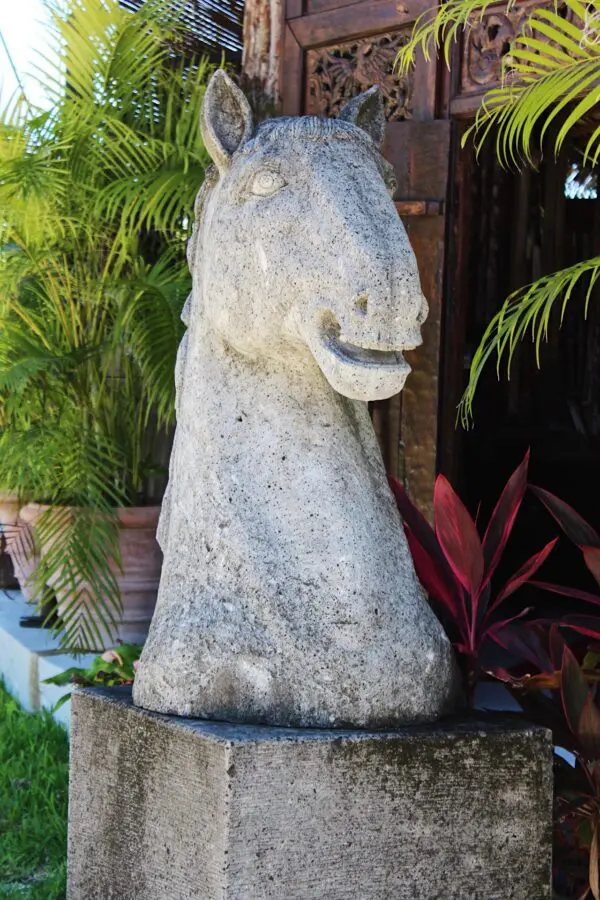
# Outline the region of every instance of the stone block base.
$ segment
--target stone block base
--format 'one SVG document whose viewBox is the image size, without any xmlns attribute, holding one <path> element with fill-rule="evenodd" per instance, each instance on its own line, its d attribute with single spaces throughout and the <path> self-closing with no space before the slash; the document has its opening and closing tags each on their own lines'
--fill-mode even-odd
<svg viewBox="0 0 600 900">
<path fill-rule="evenodd" d="M 508 719 L 451 721 L 389 733 L 317 731 L 229 725 L 157 715 L 133 708 L 127 689 L 77 691 L 73 697 L 69 835 L 69 900 L 306 900 L 543 900 L 550 897 L 552 752 L 549 732 Z"/>
</svg>

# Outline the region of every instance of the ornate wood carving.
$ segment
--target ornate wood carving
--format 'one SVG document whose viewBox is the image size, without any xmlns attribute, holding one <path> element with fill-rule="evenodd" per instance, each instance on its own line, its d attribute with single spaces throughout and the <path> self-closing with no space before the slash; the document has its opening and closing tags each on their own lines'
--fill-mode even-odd
<svg viewBox="0 0 600 900">
<path fill-rule="evenodd" d="M 409 32 L 403 31 L 379 35 L 311 50 L 306 53 L 307 81 L 306 109 L 309 114 L 324 116 L 335 116 L 350 98 L 376 84 L 380 87 L 383 95 L 387 121 L 400 121 L 411 118 L 411 101 L 413 89 L 413 75 L 399 76 L 393 71 L 395 57 L 400 47 L 407 43 Z"/>
<path fill-rule="evenodd" d="M 461 79 L 460 94 L 479 92 L 500 83 L 503 58 L 509 53 L 511 44 L 515 37 L 519 33 L 533 12 L 541 6 L 555 6 L 555 1 L 541 3 L 537 0 L 531 0 L 513 7 L 507 11 L 506 6 L 499 7 L 481 18 L 476 20 L 467 34 L 464 44 L 461 66 Z M 545 35 L 539 34 L 540 40 L 546 40 Z M 563 7 L 563 14 L 567 14 L 567 8 Z"/>
<path fill-rule="evenodd" d="M 473 27 L 468 34 L 462 74 L 462 91 L 478 90 L 500 80 L 502 59 L 509 51 L 511 42 L 520 26 L 526 13 L 523 9 L 514 8 L 509 12 L 495 12 L 485 17 Z"/>
</svg>

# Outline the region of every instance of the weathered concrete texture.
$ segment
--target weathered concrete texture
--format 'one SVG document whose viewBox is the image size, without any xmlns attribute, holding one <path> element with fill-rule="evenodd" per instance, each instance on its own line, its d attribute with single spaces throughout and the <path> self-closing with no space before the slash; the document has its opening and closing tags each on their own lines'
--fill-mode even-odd
<svg viewBox="0 0 600 900">
<path fill-rule="evenodd" d="M 451 645 L 419 586 L 365 402 L 400 392 L 410 369 L 402 354 L 421 343 L 420 327 L 427 313 L 415 257 L 391 197 L 394 173 L 379 152 L 385 121 L 377 88 L 351 101 L 337 120 L 276 118 L 255 127 L 246 98 L 223 72 L 216 72 L 207 88 L 202 117 L 203 139 L 216 165 L 197 198 L 196 232 L 188 249 L 194 289 L 183 316 L 188 328 L 177 361 L 177 427 L 158 536 L 165 556 L 157 605 L 134 687 L 135 704 L 157 712 L 282 726 L 379 728 L 435 719 L 455 706 L 458 679 Z"/>
<path fill-rule="evenodd" d="M 436 900 L 543 900 L 550 897 L 552 754 L 549 731 L 507 720 L 454 722 L 407 728 L 393 734 L 281 729 L 177 719 L 136 709 L 125 689 L 77 692 L 73 698 L 69 838 L 69 900 Z"/>
</svg>

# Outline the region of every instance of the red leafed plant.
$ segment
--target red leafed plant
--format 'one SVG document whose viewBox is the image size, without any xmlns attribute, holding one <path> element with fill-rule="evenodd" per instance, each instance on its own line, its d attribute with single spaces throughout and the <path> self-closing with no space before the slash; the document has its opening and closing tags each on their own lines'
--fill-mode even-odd
<svg viewBox="0 0 600 900">
<path fill-rule="evenodd" d="M 556 827 L 555 854 L 564 871 L 576 871 L 577 856 L 583 856 L 587 863 L 587 887 L 595 900 L 600 900 L 599 844 L 600 830 L 600 713 L 596 700 L 598 671 L 591 666 L 599 660 L 598 654 L 587 654 L 581 668 L 569 647 L 564 645 L 560 671 L 560 693 L 563 712 L 572 740 L 567 746 L 576 756 L 576 768 L 571 771 L 564 769 L 561 777 L 557 777 L 555 797 L 556 809 Z M 572 861 L 576 865 L 566 866 L 567 860 Z M 585 893 L 578 893 L 577 897 L 586 897 Z"/>
<path fill-rule="evenodd" d="M 557 756 L 555 768 L 554 859 L 556 896 L 583 899 L 591 894 L 595 900 L 600 900 L 599 846 L 600 842 L 600 711 L 598 707 L 598 685 L 600 681 L 600 655 L 593 646 L 581 654 L 581 665 L 559 632 L 559 625 L 553 624 L 549 629 L 535 624 L 514 633 L 506 645 L 522 657 L 527 674 L 516 675 L 499 668 L 491 674 L 506 684 L 521 706 L 528 719 L 552 730 L 554 743 L 573 754 L 573 766 Z M 504 634 L 513 630 L 511 625 Z"/>
<path fill-rule="evenodd" d="M 504 551 L 527 487 L 528 452 L 507 483 L 493 512 L 483 538 L 479 536 L 476 524 L 446 478 L 440 474 L 436 480 L 434 494 L 434 529 L 430 525 L 409 498 L 403 486 L 391 477 L 390 482 L 400 513 L 418 577 L 429 596 L 432 607 L 444 625 L 453 643 L 463 669 L 470 701 L 481 670 L 480 656 L 482 647 L 488 639 L 500 643 L 499 634 L 509 623 L 524 616 L 530 610 L 524 609 L 515 615 L 503 612 L 503 604 L 515 591 L 530 580 L 550 554 L 557 540 L 553 540 L 523 564 L 494 595 L 491 582 Z"/>
<path fill-rule="evenodd" d="M 596 582 L 600 587 L 600 535 L 573 508 L 550 492 L 535 486 L 530 486 L 530 490 L 537 496 L 554 518 L 568 538 L 581 550 L 585 564 Z M 533 585 L 549 591 L 600 607 L 600 596 L 575 588 L 534 580 Z M 560 617 L 561 624 L 567 625 L 576 631 L 593 637 L 597 637 L 598 616 L 591 618 L 585 615 L 567 614 Z"/>
</svg>

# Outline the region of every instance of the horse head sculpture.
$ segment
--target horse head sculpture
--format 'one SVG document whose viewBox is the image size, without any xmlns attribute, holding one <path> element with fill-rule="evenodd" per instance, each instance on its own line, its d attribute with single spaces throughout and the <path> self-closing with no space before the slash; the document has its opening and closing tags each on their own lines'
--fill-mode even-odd
<svg viewBox="0 0 600 900">
<path fill-rule="evenodd" d="M 385 121 L 377 87 L 353 101 L 336 121 L 313 118 L 273 119 L 260 125 L 253 136 L 252 114 L 244 95 L 222 74 L 215 75 L 204 106 L 203 131 L 206 145 L 218 168 L 219 176 L 201 229 L 210 235 L 210 252 L 202 255 L 201 275 L 209 325 L 234 349 L 249 356 L 285 356 L 297 345 L 306 344 L 333 389 L 358 401 L 386 398 L 401 390 L 410 369 L 401 352 L 421 344 L 420 326 L 427 316 L 427 305 L 422 294 L 416 260 L 390 197 L 396 187 L 393 168 L 379 153 Z"/>
<path fill-rule="evenodd" d="M 194 288 L 183 317 L 188 327 L 177 362 L 177 429 L 159 535 L 165 558 L 156 611 L 134 686 L 135 703 L 161 712 L 276 725 L 378 727 L 435 719 L 453 704 L 457 683 L 451 646 L 418 585 L 398 515 L 390 493 L 365 401 L 389 397 L 402 389 L 410 369 L 402 354 L 421 343 L 420 327 L 427 314 L 415 258 L 391 198 L 394 188 L 394 171 L 379 153 L 386 121 L 377 88 L 352 100 L 335 121 L 309 117 L 273 119 L 254 127 L 247 98 L 220 70 L 207 87 L 202 118 L 202 137 L 215 165 L 197 197 L 195 230 L 188 249 Z"/>
</svg>

